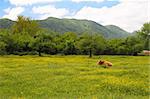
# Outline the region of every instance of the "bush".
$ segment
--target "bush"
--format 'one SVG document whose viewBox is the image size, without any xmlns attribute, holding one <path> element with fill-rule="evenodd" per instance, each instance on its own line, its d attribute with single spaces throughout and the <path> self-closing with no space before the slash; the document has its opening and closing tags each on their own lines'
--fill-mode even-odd
<svg viewBox="0 0 150 99">
<path fill-rule="evenodd" d="M 37 51 L 34 51 L 30 52 L 15 52 L 12 54 L 21 56 L 26 55 L 38 55 L 38 52 Z"/>
</svg>

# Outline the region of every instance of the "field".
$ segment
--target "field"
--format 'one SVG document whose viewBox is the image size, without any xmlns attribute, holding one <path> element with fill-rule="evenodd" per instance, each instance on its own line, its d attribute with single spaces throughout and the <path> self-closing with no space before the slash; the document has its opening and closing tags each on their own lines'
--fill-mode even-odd
<svg viewBox="0 0 150 99">
<path fill-rule="evenodd" d="M 0 56 L 0 99 L 14 99 L 18 98 L 25 99 L 29 99 L 33 98 L 38 99 L 78 99 L 148 99 L 150 94 L 149 79 L 149 71 L 150 61 L 148 56 L 101 56 L 102 59 L 110 61 L 114 64 L 112 68 L 104 68 L 101 66 L 96 65 L 97 61 L 99 60 L 99 56 L 95 56 L 92 58 L 88 58 L 88 56 L 46 56 L 42 57 L 36 56 L 15 56 Z"/>
</svg>

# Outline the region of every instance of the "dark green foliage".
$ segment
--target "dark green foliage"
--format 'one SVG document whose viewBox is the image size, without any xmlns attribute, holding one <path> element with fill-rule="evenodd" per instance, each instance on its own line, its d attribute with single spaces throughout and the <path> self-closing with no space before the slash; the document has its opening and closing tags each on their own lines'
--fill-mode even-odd
<svg viewBox="0 0 150 99">
<path fill-rule="evenodd" d="M 144 24 L 144 25 L 141 30 L 138 31 L 135 35 L 124 38 L 120 38 L 106 39 L 107 33 L 103 35 L 103 33 L 95 32 L 93 31 L 98 29 L 98 27 L 104 27 L 100 25 L 91 21 L 82 20 L 82 21 L 71 19 L 72 20 L 64 19 L 64 20 L 53 18 L 48 18 L 47 21 L 38 21 L 39 22 L 48 22 L 47 24 L 51 22 L 52 26 L 57 26 L 58 22 L 61 25 L 58 25 L 58 29 L 56 29 L 60 32 L 54 32 L 54 30 L 47 29 L 43 28 L 40 28 L 37 22 L 37 21 L 29 20 L 31 19 L 22 16 L 18 16 L 18 19 L 9 30 L 7 29 L 0 29 L 0 53 L 1 55 L 6 54 L 13 54 L 22 55 L 33 54 L 37 54 L 42 57 L 42 53 L 48 54 L 52 54 L 75 55 L 79 54 L 88 55 L 91 57 L 93 56 L 91 55 L 109 54 L 114 55 L 135 55 L 144 49 L 148 49 L 149 39 L 149 23 Z M 119 28 L 115 26 L 105 26 L 109 29 L 116 35 L 120 33 L 121 35 L 125 34 L 125 31 L 123 31 Z M 61 33 L 65 31 L 63 29 L 69 28 L 70 31 L 72 31 L 70 26 L 73 26 L 70 24 L 74 24 L 76 30 L 80 29 L 79 30 L 79 31 L 73 32 L 69 32 Z M 79 32 L 81 28 L 82 28 L 84 33 L 79 33 Z M 62 31 L 59 31 L 59 29 L 62 30 Z M 83 29 L 83 27 L 85 28 L 87 29 Z M 119 33 L 116 31 L 120 31 Z"/>
<path fill-rule="evenodd" d="M 51 35 L 50 34 L 46 34 L 44 30 L 40 30 L 40 32 L 39 30 L 34 38 L 34 42 L 33 40 L 32 46 L 34 49 L 35 50 L 39 52 L 39 56 L 41 56 L 41 53 L 44 52 L 48 54 L 52 53 L 54 49 L 53 50 L 54 46 L 53 48 L 52 38 L 53 39 Z"/>
<path fill-rule="evenodd" d="M 150 50 L 150 22 L 146 23 L 145 23 L 141 29 L 142 30 L 137 31 L 138 36 L 139 36 L 144 43 L 144 49 L 146 50 Z"/>
<path fill-rule="evenodd" d="M 74 55 L 72 54 L 77 54 L 76 50 L 77 51 L 76 45 L 75 47 L 75 44 L 77 40 L 77 35 L 75 33 L 69 32 L 62 35 L 62 42 L 64 45 L 63 53 L 67 55 L 69 54 Z"/>
<path fill-rule="evenodd" d="M 6 50 L 7 44 L 6 42 L 8 37 L 8 30 L 2 29 L 0 29 L 0 55 L 6 54 Z"/>
<path fill-rule="evenodd" d="M 97 55 L 95 54 L 103 54 L 104 50 L 106 46 L 106 40 L 99 34 L 91 34 L 85 33 L 79 37 L 77 44 L 77 46 L 80 51 L 80 53 L 84 54 L 84 55 L 93 53 L 93 54 Z M 90 56 L 91 58 L 91 55 Z"/>
<path fill-rule="evenodd" d="M 135 36 L 130 36 L 132 37 L 128 37 L 124 39 L 113 39 L 108 41 L 107 47 L 105 51 L 106 54 L 110 54 L 125 55 L 138 55 L 136 54 L 143 50 L 143 45 L 142 40 L 141 42 L 139 38 Z"/>
<path fill-rule="evenodd" d="M 5 53 L 6 48 L 5 50 L 6 47 L 6 43 L 5 42 L 1 42 L 0 40 L 0 55 L 6 54 Z"/>
</svg>

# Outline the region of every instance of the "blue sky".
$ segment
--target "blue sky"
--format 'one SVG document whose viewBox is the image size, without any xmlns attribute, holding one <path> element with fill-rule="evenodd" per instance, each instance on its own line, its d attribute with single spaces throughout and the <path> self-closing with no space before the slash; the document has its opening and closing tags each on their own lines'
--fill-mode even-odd
<svg viewBox="0 0 150 99">
<path fill-rule="evenodd" d="M 16 20 L 18 15 L 23 15 L 31 18 L 32 19 L 41 19 L 39 20 L 45 19 L 48 17 L 66 18 L 85 19 L 94 21 L 99 23 L 103 25 L 107 25 L 111 24 L 116 25 L 130 32 L 137 30 L 142 26 L 142 24 L 149 21 L 149 10 L 148 4 L 149 4 L 148 0 L 0 0 L 0 18 L 8 18 L 12 20 Z"/>
</svg>

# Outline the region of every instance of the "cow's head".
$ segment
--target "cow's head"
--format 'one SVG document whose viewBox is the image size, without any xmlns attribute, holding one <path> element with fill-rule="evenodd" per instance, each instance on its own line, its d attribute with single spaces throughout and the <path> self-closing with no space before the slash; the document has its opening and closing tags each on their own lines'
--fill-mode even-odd
<svg viewBox="0 0 150 99">
<path fill-rule="evenodd" d="M 103 60 L 99 60 L 101 61 L 97 61 L 99 62 L 96 64 L 101 65 L 105 62 Z"/>
</svg>

